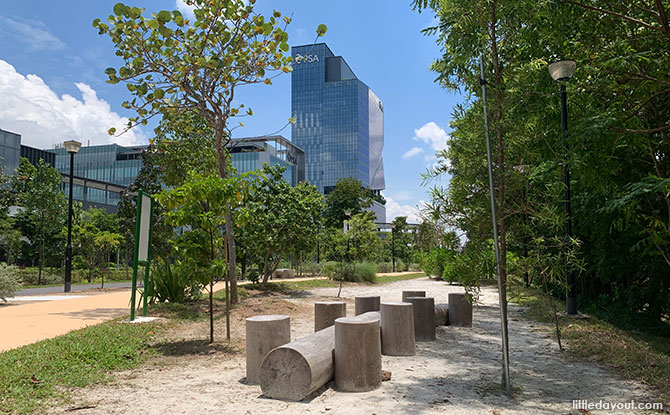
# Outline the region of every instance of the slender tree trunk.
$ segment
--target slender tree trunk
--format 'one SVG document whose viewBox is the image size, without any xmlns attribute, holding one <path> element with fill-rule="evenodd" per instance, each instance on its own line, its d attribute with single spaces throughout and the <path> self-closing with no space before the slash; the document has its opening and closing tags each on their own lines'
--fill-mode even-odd
<svg viewBox="0 0 670 415">
<path fill-rule="evenodd" d="M 210 280 L 209 289 L 209 294 L 210 324 L 210 331 L 209 342 L 212 343 L 214 342 L 214 328 L 213 305 L 213 295 L 214 277 L 212 276 Z"/>
<path fill-rule="evenodd" d="M 505 196 L 506 188 L 505 173 L 506 175 L 504 152 L 503 129 L 503 70 L 499 58 L 498 46 L 496 30 L 497 22 L 496 12 L 497 10 L 497 1 L 493 1 L 491 8 L 491 13 L 490 32 L 493 64 L 494 68 L 495 90 L 494 122 L 495 124 L 497 151 L 496 152 L 496 161 L 498 173 L 497 177 L 499 234 L 500 266 L 501 290 L 500 295 L 501 309 L 505 339 L 509 339 L 507 311 L 508 306 L 507 295 L 507 255 L 506 234 L 507 230 L 505 217 L 506 213 Z M 509 340 L 503 349 L 504 350 L 509 350 Z M 503 360 L 509 361 L 509 355 L 503 356 Z M 507 388 L 510 385 L 503 385 Z"/>
<path fill-rule="evenodd" d="M 43 266 L 43 255 L 44 235 L 44 231 L 42 226 L 40 229 L 40 236 L 39 255 L 38 276 L 38 285 L 41 285 Z"/>
</svg>

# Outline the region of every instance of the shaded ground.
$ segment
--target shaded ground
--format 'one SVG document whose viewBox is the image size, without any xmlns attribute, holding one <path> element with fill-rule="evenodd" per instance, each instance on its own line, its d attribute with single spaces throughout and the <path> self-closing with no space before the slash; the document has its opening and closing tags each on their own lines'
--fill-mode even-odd
<svg viewBox="0 0 670 415">
<path fill-rule="evenodd" d="M 287 314 L 291 316 L 292 338 L 297 339 L 313 330 L 313 302 L 333 298 L 338 288 L 320 288 L 299 296 L 268 294 L 249 298 L 232 313 L 233 343 L 218 343 L 213 346 L 206 345 L 207 321 L 181 323 L 155 344 L 162 356 L 139 369 L 118 374 L 115 383 L 73 391 L 73 404 L 55 409 L 51 413 L 64 414 L 76 407 L 92 407 L 76 411 L 80 414 L 131 414 L 141 410 L 145 414 L 188 414 L 215 413 L 248 414 L 284 413 L 325 414 L 564 414 L 580 413 L 572 408 L 572 399 L 583 399 L 591 401 L 629 402 L 632 398 L 642 403 L 653 401 L 641 385 L 620 380 L 604 369 L 567 359 L 552 340 L 523 317 L 523 310 L 510 304 L 510 345 L 515 398 L 510 400 L 499 393 L 500 367 L 499 317 L 495 289 L 485 287 L 474 313 L 474 326 L 470 328 L 439 327 L 436 342 L 417 343 L 417 355 L 412 357 L 383 357 L 383 369 L 392 371 L 392 378 L 375 391 L 360 393 L 339 393 L 329 385 L 304 402 L 287 402 L 262 398 L 260 387 L 244 384 L 244 318 L 259 314 Z M 382 295 L 382 301 L 399 301 L 403 289 L 423 289 L 438 302 L 446 302 L 448 292 L 460 292 L 462 288 L 422 278 L 380 286 L 345 286 L 342 294 L 348 302 L 348 312 L 353 315 L 353 297 L 357 295 Z M 217 324 L 217 337 L 223 339 L 225 324 L 221 319 Z M 593 411 L 590 413 L 642 413 L 633 411 Z"/>
</svg>

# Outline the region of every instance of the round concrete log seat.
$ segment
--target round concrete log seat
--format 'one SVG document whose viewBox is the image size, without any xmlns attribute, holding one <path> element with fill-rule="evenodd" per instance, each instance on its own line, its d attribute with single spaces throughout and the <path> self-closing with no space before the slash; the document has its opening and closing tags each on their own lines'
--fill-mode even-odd
<svg viewBox="0 0 670 415">
<path fill-rule="evenodd" d="M 263 315 L 251 317 L 246 319 L 246 371 L 248 383 L 260 383 L 260 368 L 263 361 L 268 352 L 277 347 L 290 342 L 290 317 L 285 315 Z"/>
<path fill-rule="evenodd" d="M 407 298 L 410 297 L 425 297 L 427 292 L 423 291 L 402 291 L 402 302 L 407 302 Z"/>
<path fill-rule="evenodd" d="M 334 373 L 333 354 L 335 344 L 334 325 L 317 332 L 276 348 L 269 352 L 263 361 L 261 368 L 261 388 L 264 395 L 269 398 L 299 401 L 307 397 L 320 387 L 332 379 Z"/>
<path fill-rule="evenodd" d="M 435 307 L 436 321 L 436 325 L 449 325 L 449 308 L 448 304 L 436 304 Z"/>
<path fill-rule="evenodd" d="M 411 356 L 415 355 L 415 334 L 414 329 L 413 304 L 405 302 L 381 302 L 381 319 L 382 355 L 398 356 Z"/>
<path fill-rule="evenodd" d="M 450 293 L 448 297 L 449 321 L 449 325 L 454 326 L 467 327 L 471 327 L 473 315 L 472 305 L 468 300 L 465 293 Z"/>
<path fill-rule="evenodd" d="M 316 332 L 326 328 L 334 324 L 335 319 L 342 317 L 346 317 L 346 303 L 339 301 L 334 301 L 330 302 L 315 302 L 314 307 L 314 331 Z"/>
<path fill-rule="evenodd" d="M 408 297 L 406 301 L 413 305 L 413 312 L 415 335 L 415 341 L 432 341 L 436 339 L 435 306 L 433 297 Z"/>
<path fill-rule="evenodd" d="M 337 390 L 352 392 L 360 392 L 372 390 L 381 385 L 381 348 L 380 321 L 376 319 L 365 319 L 354 317 L 343 317 L 335 320 L 335 352 L 334 356 L 335 366 L 335 385 Z"/>
<path fill-rule="evenodd" d="M 355 316 L 371 311 L 380 311 L 380 296 L 360 296 L 355 298 Z"/>
</svg>

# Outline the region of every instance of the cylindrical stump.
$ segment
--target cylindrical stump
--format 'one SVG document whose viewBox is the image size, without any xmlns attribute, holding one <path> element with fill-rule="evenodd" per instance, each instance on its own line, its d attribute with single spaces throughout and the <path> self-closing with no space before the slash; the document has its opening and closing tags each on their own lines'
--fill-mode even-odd
<svg viewBox="0 0 670 415">
<path fill-rule="evenodd" d="M 335 301 L 331 302 L 315 302 L 314 307 L 314 331 L 316 332 L 324 329 L 335 324 L 334 323 L 335 319 L 342 317 L 346 317 L 346 302 Z"/>
<path fill-rule="evenodd" d="M 453 326 L 470 327 L 472 326 L 472 318 L 473 314 L 472 305 L 466 297 L 466 294 L 462 293 L 450 293 L 448 296 L 449 320 L 449 325 Z"/>
<path fill-rule="evenodd" d="M 449 325 L 449 308 L 448 304 L 435 304 L 436 325 Z"/>
<path fill-rule="evenodd" d="M 415 335 L 415 341 L 432 341 L 436 339 L 435 306 L 433 297 L 408 297 L 406 301 L 413 305 L 413 312 Z"/>
<path fill-rule="evenodd" d="M 411 356 L 415 355 L 415 335 L 414 328 L 413 307 L 411 303 L 404 302 L 381 303 L 381 320 L 382 354 L 393 356 Z"/>
<path fill-rule="evenodd" d="M 290 320 L 289 316 L 283 315 L 264 315 L 251 317 L 246 319 L 246 371 L 248 383 L 260 383 L 260 369 L 264 358 L 271 350 L 277 347 L 290 342 Z"/>
<path fill-rule="evenodd" d="M 355 315 L 357 316 L 364 313 L 372 311 L 380 311 L 380 296 L 361 296 L 359 297 L 355 297 Z"/>
<path fill-rule="evenodd" d="M 407 302 L 407 298 L 412 297 L 425 297 L 427 292 L 423 291 L 402 291 L 402 302 Z"/>
<path fill-rule="evenodd" d="M 342 391 L 357 392 L 369 391 L 381 386 L 381 347 L 380 322 L 376 319 L 362 319 L 354 317 L 343 317 L 335 320 L 335 384 L 337 389 Z"/>
</svg>

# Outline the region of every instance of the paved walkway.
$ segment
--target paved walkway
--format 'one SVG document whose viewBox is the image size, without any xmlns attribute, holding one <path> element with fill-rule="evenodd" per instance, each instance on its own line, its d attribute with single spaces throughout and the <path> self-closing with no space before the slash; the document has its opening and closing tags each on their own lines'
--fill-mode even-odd
<svg viewBox="0 0 670 415">
<path fill-rule="evenodd" d="M 128 315 L 130 294 L 128 290 L 105 293 L 94 293 L 84 296 L 80 294 L 73 298 L 63 301 L 43 301 L 25 304 L 21 304 L 10 299 L 8 304 L 0 304 L 0 351 L 7 350 L 64 334 L 70 331 Z M 324 277 L 298 278 L 277 281 L 298 281 L 316 279 L 323 279 Z M 224 288 L 223 282 L 215 285 L 214 292 Z M 237 285 L 247 285 L 249 281 L 244 281 Z"/>
<path fill-rule="evenodd" d="M 50 286 L 48 287 L 38 287 L 22 289 L 16 293 L 16 297 L 23 296 L 27 296 L 49 294 L 57 294 L 64 293 L 64 286 Z M 78 292 L 100 288 L 100 283 L 95 283 L 93 284 L 79 284 L 71 286 L 71 292 Z M 108 283 L 106 282 L 104 286 L 105 289 L 110 288 L 131 288 L 131 282 L 112 282 Z"/>
</svg>

